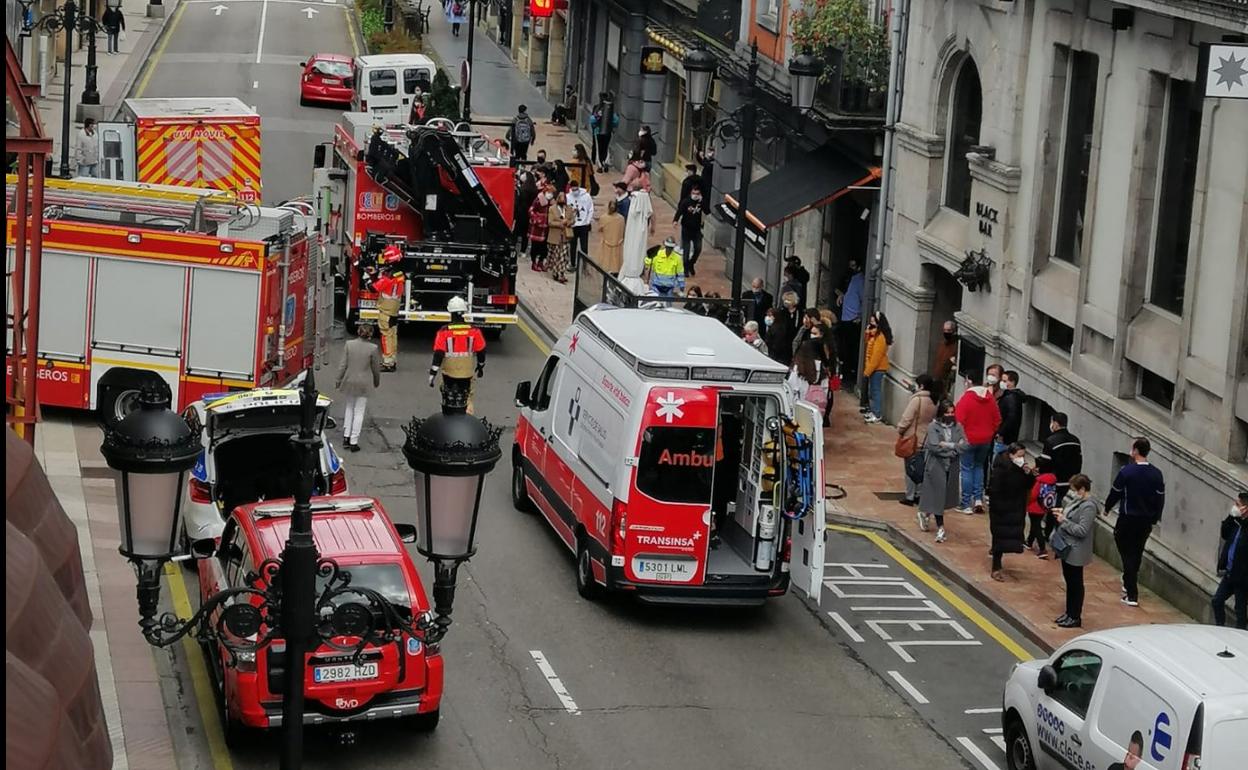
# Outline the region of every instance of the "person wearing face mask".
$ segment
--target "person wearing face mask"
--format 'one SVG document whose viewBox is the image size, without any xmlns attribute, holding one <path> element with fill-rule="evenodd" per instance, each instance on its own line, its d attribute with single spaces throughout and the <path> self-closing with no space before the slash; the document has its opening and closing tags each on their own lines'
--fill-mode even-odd
<svg viewBox="0 0 1248 770">
<path fill-rule="evenodd" d="M 926 440 L 926 435 L 930 425 L 937 416 L 940 396 L 936 391 L 932 379 L 929 374 L 921 374 L 916 378 L 915 389 L 897 425 L 898 439 L 894 453 L 903 460 L 903 465 L 910 466 L 914 455 L 921 452 Z M 904 505 L 915 506 L 918 501 L 921 476 L 916 480 L 911 473 L 905 473 L 906 494 L 899 502 Z M 920 528 L 924 522 L 920 516 Z"/>
<path fill-rule="evenodd" d="M 768 353 L 766 342 L 760 335 L 760 326 L 756 321 L 750 320 L 744 325 L 743 334 L 743 340 L 752 347 L 765 355 Z"/>
<path fill-rule="evenodd" d="M 674 230 L 678 224 L 680 241 L 685 260 L 685 268 L 689 276 L 696 276 L 696 264 L 702 249 L 703 210 L 702 205 L 702 191 L 695 180 L 687 196 L 682 198 L 676 207 L 673 222 Z"/>
<path fill-rule="evenodd" d="M 931 367 L 929 372 L 933 380 L 942 384 L 944 393 L 953 393 L 956 375 L 958 348 L 958 342 L 957 323 L 952 320 L 946 320 L 942 326 L 942 336 L 936 347 Z"/>
<path fill-rule="evenodd" d="M 1001 424 L 998 430 L 998 442 L 995 448 L 996 454 L 1004 450 L 1005 446 L 1017 442 L 1021 428 L 1022 414 L 1025 395 L 1018 387 L 1020 376 L 1015 370 L 1005 371 L 1001 383 L 1001 393 L 998 399 L 998 405 L 1001 416 Z"/>
<path fill-rule="evenodd" d="M 549 211 L 554 197 L 552 191 L 548 188 L 541 191 L 534 201 L 529 210 L 529 232 L 531 267 L 533 271 L 541 272 L 545 271 L 545 262 L 548 251 L 549 217 Z"/>
<path fill-rule="evenodd" d="M 686 176 L 682 179 L 681 184 L 680 192 L 678 200 L 684 200 L 688 198 L 694 186 L 701 187 L 701 179 L 698 173 L 698 167 L 694 164 L 688 162 L 685 166 Z"/>
<path fill-rule="evenodd" d="M 989 509 L 989 521 L 992 543 L 992 579 L 1001 582 L 1005 580 L 1003 569 L 1002 558 L 1005 553 L 1022 553 L 1025 549 L 1025 534 L 1026 510 L 1034 478 L 1034 470 L 1026 464 L 1026 449 L 1021 443 L 1012 443 L 994 461 L 991 482 L 991 505 Z"/>
<path fill-rule="evenodd" d="M 868 387 L 870 410 L 864 419 L 867 423 L 883 422 L 882 411 L 883 381 L 889 368 L 888 351 L 893 342 L 892 330 L 883 312 L 876 312 L 870 317 L 865 335 L 866 353 L 864 365 L 864 374 L 868 381 Z"/>
<path fill-rule="evenodd" d="M 937 543 L 945 543 L 944 511 L 956 505 L 959 495 L 959 457 L 968 450 L 969 446 L 964 430 L 956 420 L 954 403 L 945 398 L 937 407 L 936 412 L 940 416 L 929 424 L 919 452 L 916 456 L 922 455 L 922 465 L 907 463 L 907 472 L 913 478 L 921 471 L 918 501 L 918 521 L 920 529 L 926 532 L 929 528 L 929 519 L 934 517 L 937 528 L 935 539 Z"/>
<path fill-rule="evenodd" d="M 1212 606 L 1215 624 L 1222 627 L 1226 622 L 1225 605 L 1228 599 L 1234 597 L 1236 628 L 1243 630 L 1248 629 L 1248 490 L 1239 492 L 1235 501 L 1231 504 L 1229 514 L 1221 524 L 1221 544 L 1217 562 L 1217 573 L 1220 577 L 1220 582 L 1212 597 Z"/>
<path fill-rule="evenodd" d="M 657 152 L 657 144 L 648 125 L 644 125 L 639 128 L 637 141 L 634 150 L 634 154 L 644 162 L 644 169 L 649 173 L 652 169 L 652 164 Z"/>
<path fill-rule="evenodd" d="M 573 227 L 575 216 L 572 206 L 568 202 L 565 194 L 560 192 L 548 209 L 547 246 L 547 260 L 546 267 L 555 281 L 561 283 L 567 283 L 565 272 L 569 263 L 569 250 L 574 242 Z"/>
<path fill-rule="evenodd" d="M 1093 560 L 1093 536 L 1096 519 L 1100 512 L 1099 503 L 1091 497 L 1092 488 L 1091 481 L 1086 475 L 1077 474 L 1069 479 L 1070 497 L 1063 508 L 1053 508 L 1052 514 L 1057 524 L 1052 543 L 1055 552 L 1061 562 L 1066 591 L 1066 603 L 1065 612 L 1054 620 L 1062 628 L 1081 628 L 1082 611 L 1085 593 L 1083 575 L 1083 569 Z"/>
<path fill-rule="evenodd" d="M 1114 537 L 1119 553 L 1123 571 L 1122 582 L 1122 603 L 1134 607 L 1139 606 L 1138 575 L 1147 541 L 1152 529 L 1161 520 L 1165 502 L 1165 486 L 1162 472 L 1148 461 L 1152 443 L 1147 438 L 1139 437 L 1132 442 L 1131 461 L 1119 471 L 1104 504 L 1106 513 L 1121 503 L 1114 529 Z"/>
<path fill-rule="evenodd" d="M 700 186 L 704 192 L 703 202 L 704 206 L 704 213 L 710 213 L 710 199 L 712 191 L 714 164 L 714 147 L 708 143 L 704 148 L 695 153 L 695 159 L 699 165 Z"/>
<path fill-rule="evenodd" d="M 764 330 L 769 356 L 774 360 L 787 366 L 791 361 L 791 338 L 786 327 L 786 316 L 779 310 L 772 308 L 765 312 L 764 321 Z"/>
<path fill-rule="evenodd" d="M 782 322 L 783 344 L 784 350 L 780 351 L 781 357 L 775 359 L 788 366 L 792 361 L 794 339 L 803 328 L 802 319 L 802 313 L 798 303 L 798 296 L 793 292 L 784 292 L 781 296 L 781 307 L 777 317 L 777 326 Z"/>
<path fill-rule="evenodd" d="M 773 296 L 765 290 L 765 283 L 761 277 L 754 277 L 751 282 L 750 288 L 742 293 L 741 299 L 749 303 L 750 318 L 756 322 L 761 328 L 764 324 L 764 319 L 768 310 L 773 307 Z"/>
<path fill-rule="evenodd" d="M 664 241 L 663 246 L 652 256 L 648 256 L 645 260 L 645 268 L 649 276 L 649 286 L 660 296 L 671 296 L 677 292 L 683 292 L 685 288 L 685 272 L 682 257 L 673 239 L 669 238 Z"/>
</svg>

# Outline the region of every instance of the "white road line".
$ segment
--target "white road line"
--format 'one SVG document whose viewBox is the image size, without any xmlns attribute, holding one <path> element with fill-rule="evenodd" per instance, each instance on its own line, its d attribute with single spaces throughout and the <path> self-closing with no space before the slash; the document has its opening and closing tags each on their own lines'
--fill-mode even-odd
<svg viewBox="0 0 1248 770">
<path fill-rule="evenodd" d="M 921 606 L 904 606 L 874 605 L 852 606 L 849 608 L 856 612 L 862 611 L 881 612 L 904 612 L 908 612 L 929 611 L 941 618 L 947 619 L 950 617 L 941 607 L 931 600 L 924 600 Z"/>
<path fill-rule="evenodd" d="M 1000 749 L 1004 754 L 1006 751 L 1006 743 L 1004 737 L 1000 736 L 994 736 L 992 740 Z"/>
<path fill-rule="evenodd" d="M 838 612 L 828 612 L 828 614 L 841 628 L 848 637 L 855 643 L 863 643 L 865 640 Z"/>
<path fill-rule="evenodd" d="M 992 728 L 985 728 L 981 731 L 985 734 L 990 735 L 998 735 L 1003 733 L 1003 728 L 997 727 Z"/>
<path fill-rule="evenodd" d="M 259 86 L 258 80 L 254 81 L 253 82 L 253 89 L 258 89 L 258 84 Z"/>
<path fill-rule="evenodd" d="M 545 677 L 547 681 L 565 709 L 569 714 L 576 715 L 580 714 L 579 708 L 543 654 L 540 650 L 531 650 L 530 654 Z"/>
<path fill-rule="evenodd" d="M 978 641 L 966 641 L 954 640 L 950 641 L 939 640 L 935 641 L 889 641 L 888 644 L 905 663 L 914 663 L 915 659 L 906 651 L 906 647 L 931 646 L 977 646 L 982 643 Z"/>
<path fill-rule="evenodd" d="M 910 695 L 917 704 L 928 704 L 929 700 L 916 688 L 899 672 L 891 669 L 887 674 L 896 681 L 898 685 Z"/>
<path fill-rule="evenodd" d="M 1000 770 L 999 766 L 995 763 L 970 739 L 966 737 L 958 737 L 957 740 L 986 770 Z"/>
<path fill-rule="evenodd" d="M 963 712 L 968 715 L 975 714 L 998 714 L 1002 712 L 1002 709 L 998 707 L 992 708 L 977 708 L 967 709 Z"/>
<path fill-rule="evenodd" d="M 256 64 L 261 63 L 264 36 L 267 14 L 268 0 L 264 0 L 262 4 L 262 10 L 260 19 L 256 58 Z"/>
</svg>

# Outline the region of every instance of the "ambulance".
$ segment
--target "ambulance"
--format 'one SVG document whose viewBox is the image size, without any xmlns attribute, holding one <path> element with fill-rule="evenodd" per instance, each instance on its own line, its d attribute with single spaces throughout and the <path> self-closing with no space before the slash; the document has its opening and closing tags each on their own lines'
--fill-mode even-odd
<svg viewBox="0 0 1248 770">
<path fill-rule="evenodd" d="M 682 310 L 621 308 L 598 304 L 581 313 L 554 346 L 535 381 L 520 382 L 515 395 L 519 414 L 512 453 L 512 497 L 518 510 L 538 511 L 575 555 L 575 580 L 581 596 L 593 599 L 605 590 L 626 592 L 648 602 L 688 604 L 758 604 L 786 592 L 792 580 L 805 595 L 819 601 L 824 561 L 824 491 L 821 414 L 813 405 L 797 400 L 785 383 L 788 370 L 752 348 L 716 320 Z"/>
</svg>

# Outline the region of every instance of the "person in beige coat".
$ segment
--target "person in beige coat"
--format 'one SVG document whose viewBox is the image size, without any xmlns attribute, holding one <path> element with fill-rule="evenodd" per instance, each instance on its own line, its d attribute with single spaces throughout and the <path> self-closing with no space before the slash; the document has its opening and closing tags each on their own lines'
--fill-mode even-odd
<svg viewBox="0 0 1248 770">
<path fill-rule="evenodd" d="M 377 346 L 371 342 L 373 326 L 359 322 L 356 327 L 357 337 L 346 343 L 334 386 L 342 393 L 345 404 L 343 426 L 345 447 L 352 451 L 360 451 L 359 440 L 369 394 L 380 385 L 381 360 Z"/>
<path fill-rule="evenodd" d="M 922 454 L 928 428 L 937 415 L 937 405 L 940 395 L 934 392 L 935 386 L 930 375 L 925 373 L 916 377 L 916 390 L 910 399 L 897 426 L 899 438 L 914 436 L 916 441 L 915 445 L 917 454 Z M 904 505 L 913 506 L 917 504 L 920 480 L 916 481 L 903 469 L 906 486 L 906 495 L 900 502 Z"/>
<path fill-rule="evenodd" d="M 615 275 L 620 271 L 623 263 L 623 248 L 626 220 L 618 211 L 618 203 L 613 200 L 608 203 L 607 213 L 600 221 L 599 227 L 602 237 L 602 247 L 599 258 L 602 269 L 608 274 Z"/>
</svg>

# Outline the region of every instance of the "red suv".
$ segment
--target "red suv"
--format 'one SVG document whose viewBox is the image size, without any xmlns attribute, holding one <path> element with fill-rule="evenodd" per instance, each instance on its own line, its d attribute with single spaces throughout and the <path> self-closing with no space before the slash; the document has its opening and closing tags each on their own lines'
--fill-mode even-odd
<svg viewBox="0 0 1248 770">
<path fill-rule="evenodd" d="M 382 718 L 410 718 L 417 730 L 433 730 L 437 725 L 443 685 L 443 662 L 437 646 L 408 635 L 398 644 L 368 645 L 357 664 L 351 654 L 323 643 L 307 657 L 305 724 L 372 720 Z M 403 543 L 415 540 L 415 529 L 406 524 L 396 528 L 377 499 L 355 496 L 313 497 L 313 535 L 320 554 L 350 574 L 350 585 L 372 589 L 388 600 L 402 622 L 410 623 L 426 615 L 430 606 L 424 587 Z M 228 519 L 215 555 L 198 561 L 201 605 L 217 591 L 246 586 L 264 588 L 256 573 L 264 560 L 279 558 L 288 536 L 292 500 L 278 500 L 240 505 Z M 228 741 L 234 742 L 249 728 L 280 727 L 285 644 L 276 638 L 257 651 L 233 654 L 218 642 L 204 649 L 222 694 L 222 722 Z M 359 643 L 359 638 L 336 637 L 334 643 L 345 649 Z M 359 601 L 359 596 L 347 595 L 341 601 Z"/>
</svg>

